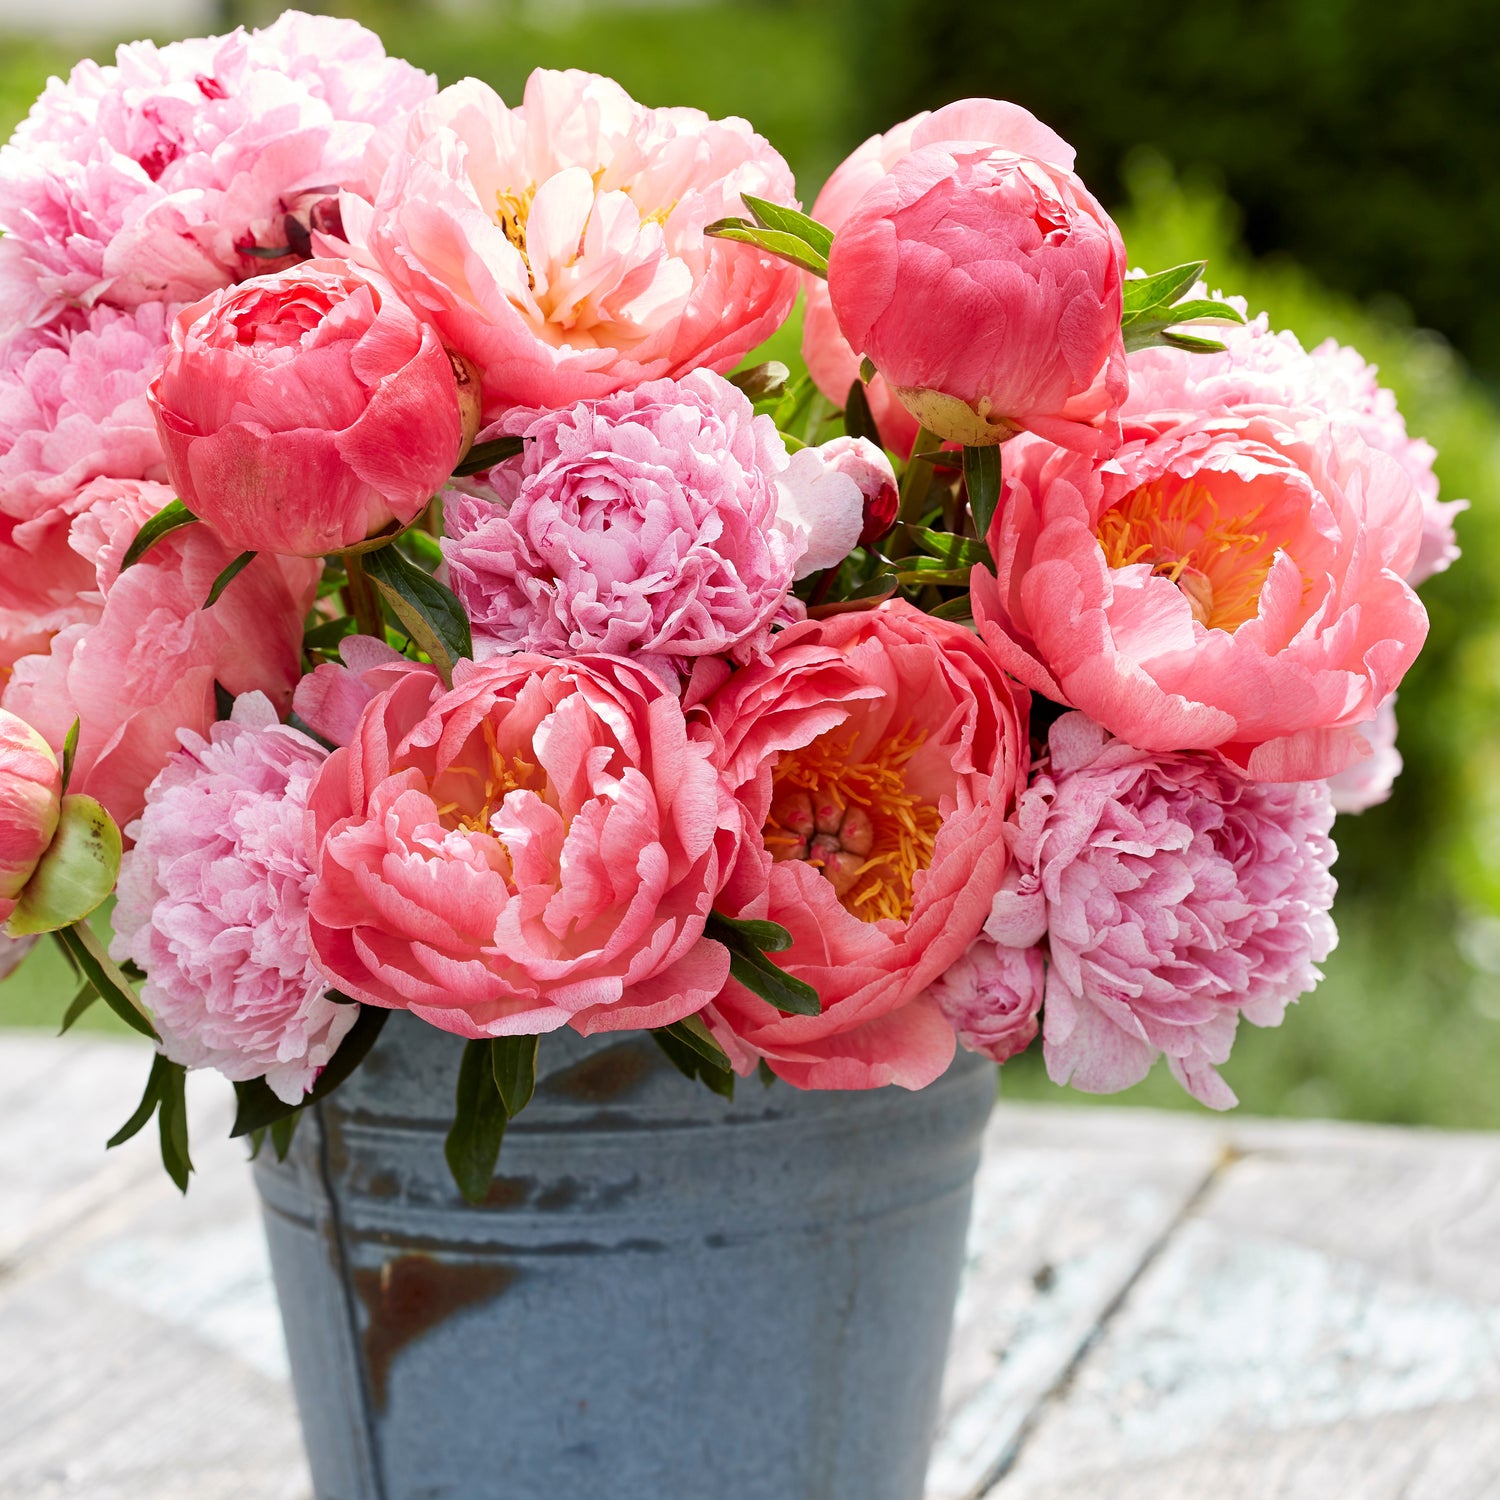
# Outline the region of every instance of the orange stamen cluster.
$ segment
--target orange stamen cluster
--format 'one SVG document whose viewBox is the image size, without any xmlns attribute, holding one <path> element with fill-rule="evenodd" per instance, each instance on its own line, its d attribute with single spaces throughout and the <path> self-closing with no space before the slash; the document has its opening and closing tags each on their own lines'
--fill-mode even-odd
<svg viewBox="0 0 1500 1500">
<path fill-rule="evenodd" d="M 485 762 L 481 767 L 459 761 L 447 767 L 439 783 L 451 776 L 469 778 L 477 785 L 477 798 L 461 796 L 461 788 L 449 788 L 460 795 L 437 805 L 437 812 L 445 828 L 491 834 L 490 821 L 510 791 L 533 790 L 546 799 L 549 789 L 546 775 L 541 769 L 518 754 L 506 755 L 498 747 L 491 723 L 484 721 L 480 727 L 484 744 Z"/>
<path fill-rule="evenodd" d="M 912 734 L 909 726 L 878 745 L 873 761 L 852 761 L 854 735 L 829 731 L 803 749 L 783 754 L 773 772 L 773 811 L 763 830 L 764 841 L 774 858 L 802 858 L 832 880 L 845 908 L 863 921 L 908 920 L 912 911 L 914 874 L 929 867 L 941 818 L 937 808 L 919 801 L 907 788 L 905 768 L 925 740 L 925 733 Z M 805 793 L 816 810 L 832 809 L 828 832 L 810 837 L 808 829 L 790 825 L 784 810 L 799 803 L 796 793 Z"/>
<path fill-rule="evenodd" d="M 1134 491 L 1101 518 L 1096 533 L 1109 567 L 1117 569 L 1145 562 L 1177 586 L 1187 598 L 1195 619 L 1209 628 L 1231 631 L 1257 614 L 1261 592 L 1277 550 L 1265 529 L 1256 529 L 1261 513 L 1259 507 L 1242 514 L 1223 514 L 1209 488 L 1194 481 L 1171 488 L 1175 481 L 1162 480 Z"/>
<path fill-rule="evenodd" d="M 518 251 L 526 267 L 529 285 L 536 287 L 527 249 L 527 223 L 536 192 L 534 183 L 523 190 L 502 190 L 497 192 L 496 221 L 508 240 Z"/>
</svg>

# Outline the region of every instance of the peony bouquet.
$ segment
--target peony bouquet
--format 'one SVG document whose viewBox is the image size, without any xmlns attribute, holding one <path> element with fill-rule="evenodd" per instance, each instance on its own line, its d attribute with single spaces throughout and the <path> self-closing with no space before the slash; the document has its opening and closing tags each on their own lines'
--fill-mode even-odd
<svg viewBox="0 0 1500 1500">
<path fill-rule="evenodd" d="M 289 12 L 267 29 L 158 47 L 140 42 L 50 83 L 0 160 L 0 972 L 53 932 L 83 981 L 67 1020 L 100 997 L 157 1044 L 145 1098 L 117 1141 L 159 1114 L 165 1164 L 186 1185 L 185 1068 L 215 1067 L 239 1092 L 237 1130 L 284 1153 L 300 1112 L 350 1075 L 396 1008 L 465 1040 L 448 1159 L 465 1194 L 482 1198 L 548 1032 L 648 1031 L 680 1070 L 724 1095 L 750 1073 L 801 1089 L 924 1088 L 966 1047 L 1002 1063 L 1039 1039 L 1051 1078 L 1099 1093 L 1138 1082 L 1158 1059 L 1205 1105 L 1235 1102 L 1220 1074 L 1240 1021 L 1277 1025 L 1335 944 L 1332 821 L 1385 798 L 1398 767 L 1393 698 L 1427 630 L 1415 586 L 1458 555 L 1432 460 L 1354 350 L 1307 350 L 1202 283 L 1202 263 L 1141 275 L 1059 136 L 1015 104 L 969 99 L 900 124 L 849 156 L 804 215 L 786 162 L 745 121 L 639 104 L 605 77 L 538 70 L 514 106 L 472 78 L 442 91 L 353 22 Z M 751 359 L 802 294 L 806 374 Z M 114 891 L 111 940 L 87 921 Z"/>
</svg>

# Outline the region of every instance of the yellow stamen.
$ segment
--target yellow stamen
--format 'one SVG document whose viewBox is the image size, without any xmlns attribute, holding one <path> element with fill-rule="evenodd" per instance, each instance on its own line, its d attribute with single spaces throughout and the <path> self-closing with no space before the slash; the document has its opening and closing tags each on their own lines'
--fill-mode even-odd
<svg viewBox="0 0 1500 1500">
<path fill-rule="evenodd" d="M 536 183 L 520 191 L 509 189 L 497 191 L 496 221 L 508 240 L 518 251 L 526 268 L 529 285 L 534 289 L 535 281 L 527 249 L 526 234 L 529 215 L 536 192 Z"/>
<path fill-rule="evenodd" d="M 444 788 L 457 797 L 437 805 L 437 813 L 446 828 L 492 834 L 490 822 L 509 792 L 525 789 L 536 792 L 546 800 L 550 800 L 550 789 L 545 773 L 518 754 L 506 755 L 498 747 L 491 723 L 486 720 L 480 726 L 487 763 L 481 767 L 463 763 L 449 765 L 438 783 L 453 775 L 476 778 L 481 784 L 476 805 L 468 787 L 462 783 Z"/>
</svg>

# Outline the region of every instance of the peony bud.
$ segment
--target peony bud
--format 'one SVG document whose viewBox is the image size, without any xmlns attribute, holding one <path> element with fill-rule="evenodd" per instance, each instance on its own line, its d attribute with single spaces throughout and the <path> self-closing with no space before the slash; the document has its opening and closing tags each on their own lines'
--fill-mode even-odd
<svg viewBox="0 0 1500 1500">
<path fill-rule="evenodd" d="M 56 757 L 44 738 L 28 722 L 0 708 L 0 925 L 8 922 L 57 829 L 60 814 L 61 774 Z"/>
<path fill-rule="evenodd" d="M 69 927 L 92 913 L 114 889 L 122 856 L 122 840 L 117 824 L 97 801 L 80 793 L 63 797 L 56 832 L 19 897 L 4 931 L 17 937 Z"/>
<path fill-rule="evenodd" d="M 899 489 L 893 467 L 884 451 L 868 439 L 843 436 L 822 444 L 819 450 L 829 468 L 853 480 L 858 485 L 863 501 L 862 526 L 857 545 L 868 548 L 885 536 L 896 522 L 899 504 Z"/>
</svg>

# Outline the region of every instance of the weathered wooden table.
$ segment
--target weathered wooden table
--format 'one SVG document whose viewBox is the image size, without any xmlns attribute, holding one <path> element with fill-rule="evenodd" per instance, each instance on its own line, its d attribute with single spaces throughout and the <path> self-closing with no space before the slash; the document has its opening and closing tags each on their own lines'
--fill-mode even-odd
<svg viewBox="0 0 1500 1500">
<path fill-rule="evenodd" d="M 1500 1496 L 1500 1137 L 1001 1104 L 991 1125 L 930 1493 L 933 1500 L 1469 1500 Z M 231 1099 L 213 1078 L 194 1081 L 197 1179 L 184 1202 L 163 1178 L 149 1137 L 106 1155 L 101 1143 L 133 1108 L 147 1067 L 141 1046 L 0 1036 L 0 1496 L 5 1500 L 306 1500 L 308 1487 L 253 1196 L 241 1148 L 225 1139 Z"/>
</svg>

